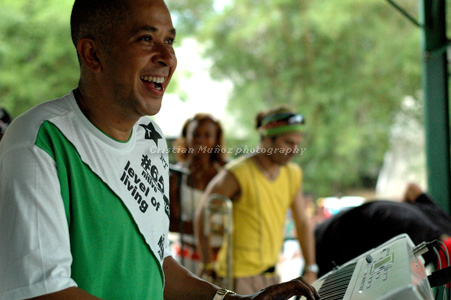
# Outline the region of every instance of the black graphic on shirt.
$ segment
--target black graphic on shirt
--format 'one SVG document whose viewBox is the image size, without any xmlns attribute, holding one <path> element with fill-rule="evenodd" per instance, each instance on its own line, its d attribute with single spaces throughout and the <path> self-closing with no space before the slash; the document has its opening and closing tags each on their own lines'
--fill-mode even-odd
<svg viewBox="0 0 451 300">
<path fill-rule="evenodd" d="M 169 200 L 166 195 L 163 195 L 164 204 L 165 206 L 164 205 L 165 212 L 168 218 L 170 218 L 170 211 Z"/>
<path fill-rule="evenodd" d="M 158 253 L 160 257 L 160 261 L 162 261 L 164 257 L 164 247 L 165 235 L 162 235 L 159 240 L 158 245 L 160 249 L 158 252 Z"/>
<path fill-rule="evenodd" d="M 145 154 L 143 154 L 142 157 L 141 161 L 141 165 L 143 168 L 143 172 L 142 174 L 145 178 L 151 185 L 156 193 L 158 189 L 163 195 L 164 193 L 164 180 L 163 176 L 159 174 L 159 172 L 158 168 L 154 165 L 152 163 L 151 159 Z"/>
<path fill-rule="evenodd" d="M 149 205 L 143 198 L 148 196 L 150 190 L 149 186 L 145 184 L 145 182 L 140 179 L 135 171 L 130 165 L 130 161 L 128 161 L 125 167 L 122 175 L 120 179 L 124 184 L 133 197 L 136 201 L 139 206 L 140 212 L 145 213 Z"/>
<path fill-rule="evenodd" d="M 164 168 L 165 168 L 166 170 L 169 165 L 164 156 L 162 152 L 160 157 L 161 163 L 162 163 Z"/>
<path fill-rule="evenodd" d="M 165 213 L 168 218 L 170 214 L 169 209 L 169 200 L 165 193 L 165 182 L 164 177 L 157 166 L 153 164 L 151 159 L 148 155 L 144 154 L 141 156 L 140 171 L 132 167 L 130 161 L 127 162 L 120 179 L 132 196 L 138 205 L 139 209 L 142 213 L 146 212 L 150 204 L 158 212 L 162 204 Z M 161 194 L 162 198 L 158 197 L 157 194 Z M 157 157 L 154 159 L 158 162 L 159 158 Z M 163 203 L 161 203 L 161 199 L 163 199 Z M 165 171 L 162 172 L 164 175 Z"/>
<path fill-rule="evenodd" d="M 145 130 L 145 139 L 150 139 L 154 141 L 157 146 L 158 146 L 158 140 L 161 139 L 162 139 L 162 137 L 156 130 L 152 122 L 150 122 L 150 123 L 146 125 L 140 124 Z"/>
</svg>

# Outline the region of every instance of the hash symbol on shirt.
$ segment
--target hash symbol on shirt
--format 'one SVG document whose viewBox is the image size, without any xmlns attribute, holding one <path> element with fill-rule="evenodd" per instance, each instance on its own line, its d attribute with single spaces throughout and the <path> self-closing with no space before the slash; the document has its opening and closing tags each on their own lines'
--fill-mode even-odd
<svg viewBox="0 0 451 300">
<path fill-rule="evenodd" d="M 141 165 L 146 171 L 150 169 L 151 162 L 150 158 L 146 155 L 143 154 L 141 160 Z"/>
</svg>

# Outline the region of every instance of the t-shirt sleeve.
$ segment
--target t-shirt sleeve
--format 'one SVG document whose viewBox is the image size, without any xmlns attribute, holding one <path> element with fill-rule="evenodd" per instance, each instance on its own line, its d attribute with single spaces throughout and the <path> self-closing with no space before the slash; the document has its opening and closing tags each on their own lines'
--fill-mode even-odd
<svg viewBox="0 0 451 300">
<path fill-rule="evenodd" d="M 53 159 L 43 150 L 33 145 L 25 145 L 21 144 L 6 150 L 4 146 L 0 156 L 0 282 L 0 299 L 20 299 L 29 298 L 54 292 L 77 285 L 70 277 L 71 273 L 70 268 L 72 261 L 67 221 L 58 181 L 56 168 Z"/>
</svg>

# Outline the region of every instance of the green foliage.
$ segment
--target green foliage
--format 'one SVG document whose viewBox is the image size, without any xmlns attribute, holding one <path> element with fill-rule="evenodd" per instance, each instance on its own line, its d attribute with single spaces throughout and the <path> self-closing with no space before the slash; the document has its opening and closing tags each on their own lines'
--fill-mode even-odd
<svg viewBox="0 0 451 300">
<path fill-rule="evenodd" d="M 39 103 L 64 95 L 77 86 L 79 77 L 79 66 L 75 49 L 70 36 L 70 14 L 74 0 L 42 0 L 38 1 L 20 0 L 1 0 L 0 6 L 0 105 L 4 107 L 15 117 Z M 169 87 L 168 93 L 178 90 L 176 75 Z"/>
<path fill-rule="evenodd" d="M 384 1 L 376 0 L 307 1 L 286 0 L 256 1 L 230 1 L 228 6 L 214 14 L 209 11 L 203 25 L 195 24 L 199 32 L 192 32 L 206 47 L 205 56 L 213 61 L 211 73 L 214 78 L 231 80 L 235 85 L 228 108 L 248 130 L 250 136 L 255 134 L 252 129 L 256 112 L 280 104 L 288 104 L 304 114 L 307 120 L 305 137 L 301 147 L 307 148 L 303 156 L 295 159 L 303 166 L 305 173 L 305 189 L 314 193 L 323 195 L 342 192 L 348 188 L 361 184 L 362 178 L 375 178 L 381 165 L 388 143 L 389 129 L 404 97 L 408 95 L 415 97 L 421 88 L 420 34 L 419 29 Z M 189 10 L 187 6 L 180 10 L 181 14 Z"/>
<path fill-rule="evenodd" d="M 69 25 L 69 17 L 72 1 L 66 0 L 46 0 L 44 1 L 3 1 L 0 5 L 0 66 L 0 104 L 8 109 L 15 116 L 39 103 L 65 94 L 76 85 L 79 72 L 75 51 L 70 38 Z"/>
<path fill-rule="evenodd" d="M 289 104 L 307 117 L 305 138 L 301 146 L 307 148 L 304 154 L 296 158 L 305 170 L 305 189 L 319 195 L 332 194 L 360 184 L 362 178 L 374 178 L 379 170 L 388 142 L 389 129 L 404 97 L 410 95 L 419 101 L 421 61 L 420 54 L 419 29 L 383 0 L 344 0 L 340 1 L 288 0 L 246 1 L 228 0 L 167 0 L 178 32 L 178 45 L 185 37 L 195 37 L 205 50 L 204 56 L 212 61 L 211 75 L 215 78 L 231 80 L 235 86 L 228 105 L 229 113 L 237 118 L 233 124 L 240 124 L 248 133 L 247 143 L 240 141 L 234 143 L 239 146 L 254 146 L 258 138 L 253 128 L 255 112 L 280 104 Z M 69 17 L 73 0 L 1 0 L 0 8 L 0 105 L 5 106 L 15 116 L 38 103 L 63 95 L 76 86 L 79 75 L 79 69 L 75 51 L 70 38 Z M 184 74 L 176 73 L 169 91 L 184 95 L 176 83 Z M 419 9 L 412 1 L 403 1 L 410 12 Z M 226 128 L 229 140 L 233 138 L 233 128 Z"/>
<path fill-rule="evenodd" d="M 203 20 L 209 15 L 214 12 L 214 4 L 212 0 L 167 0 L 166 2 L 171 13 L 174 24 L 177 29 L 177 36 L 182 37 L 189 36 L 197 32 L 203 24 Z"/>
</svg>

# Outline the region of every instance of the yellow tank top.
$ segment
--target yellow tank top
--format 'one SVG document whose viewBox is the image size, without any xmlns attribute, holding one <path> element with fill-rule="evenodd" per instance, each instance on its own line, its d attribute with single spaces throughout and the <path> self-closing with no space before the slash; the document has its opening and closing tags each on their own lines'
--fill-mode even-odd
<svg viewBox="0 0 451 300">
<path fill-rule="evenodd" d="M 273 181 L 268 180 L 260 171 L 254 161 L 249 157 L 240 157 L 224 167 L 235 176 L 240 185 L 241 191 L 241 197 L 233 202 L 232 264 L 233 277 L 245 277 L 257 275 L 277 264 L 279 254 L 282 248 L 284 236 L 284 228 L 286 217 L 286 213 L 293 201 L 302 180 L 302 172 L 299 166 L 293 163 L 281 167 L 278 177 Z M 217 274 L 225 278 L 227 269 L 226 260 L 226 253 L 228 245 L 224 244 L 218 255 Z"/>
</svg>

